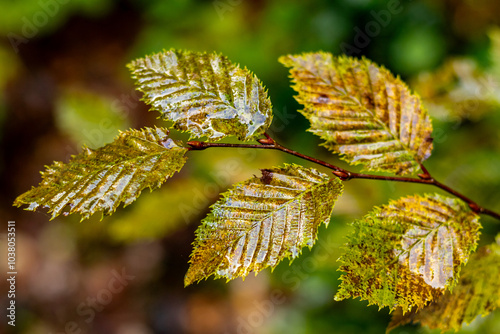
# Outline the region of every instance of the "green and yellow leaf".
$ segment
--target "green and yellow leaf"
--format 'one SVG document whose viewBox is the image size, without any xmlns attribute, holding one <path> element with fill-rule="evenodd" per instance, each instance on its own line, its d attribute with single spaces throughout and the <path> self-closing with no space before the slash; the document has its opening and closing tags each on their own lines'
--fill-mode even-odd
<svg viewBox="0 0 500 334">
<path fill-rule="evenodd" d="M 334 57 L 329 53 L 320 52 L 284 56 L 280 58 L 280 62 L 289 67 L 294 86 L 299 95 L 295 98 L 305 107 L 301 112 L 311 123 L 310 131 L 325 140 L 324 146 L 333 151 L 340 154 L 343 159 L 354 165 L 361 164 L 366 171 L 387 171 L 402 174 L 416 173 L 420 168 L 420 163 L 430 156 L 432 148 L 432 125 L 427 112 L 421 104 L 419 97 L 411 92 L 405 84 L 382 66 L 378 66 L 365 58 L 357 59 L 345 56 Z"/>
<path fill-rule="evenodd" d="M 262 170 L 262 178 L 254 177 L 238 185 L 226 192 L 220 200 L 212 206 L 212 211 L 203 221 L 196 233 L 196 239 L 190 261 L 191 265 L 185 277 L 185 286 L 214 274 L 216 278 L 224 277 L 229 280 L 239 277 L 246 277 L 252 270 L 256 273 L 267 267 L 274 267 L 285 258 L 296 258 L 305 246 L 312 247 L 316 239 L 318 228 L 322 223 L 328 224 L 333 207 L 344 187 L 337 178 L 330 178 L 314 169 L 293 165 L 285 165 L 284 167 Z"/>
<path fill-rule="evenodd" d="M 462 201 L 434 194 L 422 196 L 417 195 L 399 199 L 381 207 L 377 207 L 363 218 L 353 224 L 354 229 L 348 238 L 344 253 L 339 260 L 341 264 L 340 268 L 345 274 L 341 276 L 342 283 L 334 299 L 338 300 L 358 297 L 382 308 L 386 306 L 392 310 L 400 307 L 407 313 L 412 307 L 421 308 L 441 296 L 456 283 L 461 266 L 466 263 L 470 254 L 476 248 L 481 226 L 478 221 L 479 216 L 471 211 Z"/>
<path fill-rule="evenodd" d="M 167 137 L 169 130 L 161 128 L 145 128 L 141 130 L 132 130 L 121 132 L 113 142 L 101 148 L 94 150 L 85 147 L 82 153 L 72 157 L 68 163 L 56 162 L 47 168 L 42 174 L 42 181 L 38 186 L 21 195 L 15 200 L 14 205 L 19 206 L 26 204 L 30 206 L 26 209 L 34 211 L 39 207 L 49 208 L 48 212 L 52 214 L 52 219 L 61 214 L 80 213 L 84 220 L 96 212 L 101 211 L 105 214 L 112 214 L 122 201 L 125 206 L 135 201 L 144 188 L 148 187 L 152 190 L 158 187 L 176 172 L 180 170 L 186 161 L 185 155 L 187 148 Z M 68 205 L 70 210 L 64 211 Z"/>
<path fill-rule="evenodd" d="M 452 330 L 458 331 L 464 324 L 470 324 L 477 316 L 485 316 L 500 307 L 500 241 L 498 238 L 496 243 L 482 247 L 476 253 L 472 255 L 467 265 L 462 270 L 458 284 L 451 292 L 447 290 L 446 294 L 434 302 L 417 312 L 415 311 L 404 314 L 401 309 L 397 309 L 394 313 L 391 322 L 388 327 L 388 331 L 400 326 L 411 322 L 416 323 L 420 323 L 432 329 L 438 328 L 443 331 Z"/>
<path fill-rule="evenodd" d="M 229 61 L 226 57 L 214 53 L 210 54 L 187 51 L 170 50 L 135 60 L 128 65 L 139 88 L 144 94 L 144 101 L 160 112 L 163 119 L 172 121 L 175 128 L 184 131 L 189 131 L 195 138 L 204 136 L 216 140 L 229 136 L 236 136 L 242 140 L 250 140 L 256 138 L 264 133 L 271 123 L 272 119 L 272 109 L 270 100 L 265 89 L 256 76 L 246 69 L 242 69 Z"/>
</svg>

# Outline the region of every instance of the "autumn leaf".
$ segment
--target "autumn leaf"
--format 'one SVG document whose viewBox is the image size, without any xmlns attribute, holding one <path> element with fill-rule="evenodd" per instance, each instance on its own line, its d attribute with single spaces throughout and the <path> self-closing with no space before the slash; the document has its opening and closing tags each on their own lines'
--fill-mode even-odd
<svg viewBox="0 0 500 334">
<path fill-rule="evenodd" d="M 388 327 L 388 332 L 397 327 L 411 322 L 416 323 L 420 322 L 421 324 L 433 329 L 437 328 L 446 331 L 453 329 L 457 331 L 461 328 L 463 324 L 470 324 L 477 316 L 485 316 L 496 309 L 500 307 L 500 238 L 497 238 L 497 242 L 479 249 L 476 253 L 472 255 L 469 261 L 461 273 L 459 281 L 457 285 L 451 292 L 447 291 L 445 295 L 421 310 L 403 314 L 402 310 L 398 309 L 394 312 L 391 322 Z"/>
<path fill-rule="evenodd" d="M 422 196 L 417 195 L 399 199 L 381 207 L 377 207 L 363 218 L 352 225 L 354 229 L 348 238 L 344 253 L 339 260 L 341 264 L 340 270 L 346 273 L 341 276 L 342 283 L 334 299 L 339 300 L 358 297 L 382 308 L 388 306 L 391 310 L 400 307 L 407 313 L 412 307 L 421 308 L 443 295 L 445 291 L 455 284 L 461 265 L 466 263 L 470 254 L 476 247 L 479 236 L 479 216 L 472 212 L 463 202 L 435 194 Z"/>
<path fill-rule="evenodd" d="M 185 277 L 185 286 L 212 275 L 218 278 L 232 279 L 247 276 L 250 271 L 257 273 L 268 266 L 274 268 L 283 258 L 296 258 L 305 246 L 312 247 L 315 241 L 318 229 L 322 223 L 328 224 L 333 207 L 343 188 L 338 178 L 330 178 L 314 169 L 293 165 L 286 165 L 281 168 L 274 168 L 262 171 L 262 178 L 254 177 L 232 188 L 212 207 L 212 211 L 203 221 L 196 233 L 196 239 L 190 261 L 191 265 Z"/>
<path fill-rule="evenodd" d="M 399 174 L 410 174 L 419 170 L 420 163 L 430 156 L 432 148 L 432 125 L 426 110 L 422 106 L 419 97 L 411 92 L 405 84 L 382 66 L 378 66 L 365 58 L 359 59 L 343 56 L 335 57 L 328 53 L 321 52 L 282 56 L 279 61 L 290 68 L 291 77 L 294 84 L 293 88 L 299 93 L 296 99 L 305 107 L 301 112 L 311 123 L 310 131 L 325 140 L 324 146 L 333 151 L 340 154 L 343 159 L 354 165 L 361 164 L 367 171 L 387 171 Z"/>
<path fill-rule="evenodd" d="M 103 128 L 104 123 L 106 129 L 127 129 L 131 126 L 129 120 L 121 110 L 114 110 L 109 106 L 113 104 L 113 100 L 101 93 L 92 92 L 87 90 L 70 87 L 61 90 L 55 106 L 54 116 L 57 127 L 78 146 L 83 145 L 87 146 L 93 150 L 105 144 L 112 142 L 116 134 L 114 131 L 101 131 L 97 132 L 99 128 Z"/>
<path fill-rule="evenodd" d="M 56 162 L 50 166 L 42 174 L 42 182 L 36 187 L 21 195 L 15 200 L 14 205 L 19 206 L 25 204 L 29 205 L 27 209 L 34 211 L 41 206 L 47 208 L 52 215 L 52 219 L 61 214 L 81 213 L 83 220 L 100 210 L 105 214 L 112 214 L 122 201 L 125 206 L 135 201 L 145 187 L 152 189 L 157 188 L 185 164 L 187 148 L 181 147 L 178 143 L 167 137 L 168 130 L 160 128 L 145 128 L 141 130 L 131 130 L 123 132 L 111 143 L 96 150 L 84 148 L 82 153 L 72 157 L 68 163 Z M 63 211 L 69 205 L 69 211 Z"/>
<path fill-rule="evenodd" d="M 170 50 L 135 60 L 128 65 L 140 91 L 144 92 L 144 101 L 160 112 L 162 118 L 173 122 L 176 129 L 189 132 L 195 137 L 206 137 L 217 140 L 229 136 L 236 136 L 241 140 L 251 140 L 263 134 L 272 122 L 272 109 L 270 100 L 265 89 L 256 76 L 246 69 L 242 69 L 229 61 L 226 57 L 214 53 L 210 54 L 187 51 Z"/>
</svg>

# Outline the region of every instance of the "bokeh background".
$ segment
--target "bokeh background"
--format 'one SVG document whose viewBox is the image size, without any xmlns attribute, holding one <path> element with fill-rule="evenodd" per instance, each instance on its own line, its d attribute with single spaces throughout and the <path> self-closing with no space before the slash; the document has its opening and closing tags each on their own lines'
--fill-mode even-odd
<svg viewBox="0 0 500 334">
<path fill-rule="evenodd" d="M 117 333 L 121 334 L 194 333 L 383 333 L 391 315 L 359 300 L 333 301 L 339 281 L 337 261 L 350 222 L 363 216 L 371 207 L 408 194 L 437 191 L 429 187 L 355 179 L 345 184 L 345 193 L 336 206 L 329 227 L 320 229 L 318 243 L 294 262 L 284 261 L 272 272 L 267 269 L 255 277 L 228 282 L 210 279 L 184 289 L 183 283 L 195 230 L 220 192 L 266 168 L 286 162 L 309 164 L 278 152 L 215 149 L 190 154 L 186 167 L 158 191 L 144 193 L 134 204 L 101 221 L 98 216 L 80 223 L 78 217 L 63 217 L 52 220 L 42 212 L 33 213 L 10 207 L 15 197 L 40 181 L 39 172 L 55 160 L 66 161 L 84 144 L 96 148 L 112 140 L 119 130 L 162 124 L 141 100 L 125 66 L 132 59 L 170 48 L 220 52 L 256 73 L 268 88 L 275 112 L 271 133 L 288 147 L 343 166 L 347 165 L 319 146 L 320 140 L 306 131 L 308 124 L 298 112 L 286 69 L 276 61 L 280 55 L 319 50 L 367 57 L 398 74 L 423 97 L 433 118 L 435 150 L 426 165 L 436 178 L 466 194 L 488 208 L 500 211 L 500 10 L 500 2 L 493 0 L 372 1 L 368 0 L 309 1 L 175 0 L 26 0 L 20 1 L 0 0 L 0 161 L 1 271 L 6 272 L 6 220 L 17 221 L 17 327 L 7 326 L 2 305 L 0 332 L 37 333 Z M 462 333 L 500 333 L 499 311 L 464 328 Z M 481 244 L 491 243 L 499 230 L 499 222 L 483 215 Z M 415 325 L 399 328 L 393 333 L 439 333 Z M 6 306 L 6 280 L 0 281 L 0 301 Z M 186 139 L 186 135 L 171 133 L 177 139 Z M 118 285 L 113 277 L 125 275 Z"/>
</svg>

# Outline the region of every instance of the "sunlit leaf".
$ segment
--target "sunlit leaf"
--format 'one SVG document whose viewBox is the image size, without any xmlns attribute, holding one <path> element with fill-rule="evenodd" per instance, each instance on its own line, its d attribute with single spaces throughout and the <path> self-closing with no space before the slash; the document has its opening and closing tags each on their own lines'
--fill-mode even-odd
<svg viewBox="0 0 500 334">
<path fill-rule="evenodd" d="M 167 137 L 168 130 L 160 128 L 144 128 L 144 129 L 121 132 L 114 142 L 96 150 L 85 148 L 82 153 L 73 157 L 68 163 L 56 162 L 47 168 L 42 174 L 42 182 L 36 187 L 18 197 L 13 204 L 19 206 L 26 204 L 30 206 L 26 209 L 35 211 L 39 207 L 47 207 L 53 218 L 61 214 L 80 213 L 83 220 L 96 212 L 101 210 L 105 214 L 112 214 L 122 201 L 125 206 L 132 203 L 146 187 L 153 189 L 157 188 L 167 179 L 182 168 L 186 160 L 184 155 L 188 150 Z M 69 211 L 63 212 L 68 205 Z"/>
<path fill-rule="evenodd" d="M 342 282 L 336 296 L 336 300 L 359 297 L 381 307 L 388 306 L 391 310 L 400 307 L 407 312 L 413 307 L 421 308 L 429 302 L 438 298 L 455 283 L 462 264 L 466 263 L 470 254 L 476 247 L 480 229 L 479 216 L 472 212 L 461 200 L 436 195 L 411 196 L 394 201 L 382 207 L 377 207 L 362 219 L 353 224 L 354 229 L 348 238 L 344 253 L 340 258 L 341 265 L 340 270 L 346 273 L 341 278 Z"/>
<path fill-rule="evenodd" d="M 141 198 L 129 210 L 117 213 L 114 218 L 107 222 L 106 227 L 110 239 L 119 242 L 132 243 L 138 241 L 148 241 L 161 239 L 188 225 L 191 221 L 188 219 L 191 215 L 195 217 L 200 216 L 205 208 L 197 209 L 189 206 L 193 200 L 200 201 L 200 199 L 193 198 L 193 194 L 198 194 L 205 184 L 193 178 L 181 178 L 181 179 L 169 181 L 168 186 L 153 192 L 141 195 Z M 194 212 L 186 212 L 186 207 L 190 208 Z"/>
<path fill-rule="evenodd" d="M 113 141 L 119 129 L 128 129 L 130 125 L 125 114 L 113 108 L 114 102 L 110 99 L 103 95 L 80 89 L 66 89 L 63 90 L 58 99 L 55 111 L 55 120 L 59 129 L 79 145 L 84 145 L 93 148 L 97 148 Z"/>
<path fill-rule="evenodd" d="M 468 263 L 462 271 L 457 285 L 451 292 L 449 291 L 443 296 L 419 311 L 403 314 L 402 310 L 398 309 L 394 312 L 388 331 L 400 326 L 411 322 L 416 323 L 420 323 L 433 329 L 438 328 L 444 331 L 452 329 L 457 331 L 461 328 L 463 324 L 468 324 L 478 316 L 484 316 L 500 307 L 500 239 L 497 238 L 497 242 L 479 249 L 478 252 L 472 255 Z"/>
<path fill-rule="evenodd" d="M 319 52 L 285 56 L 280 58 L 280 62 L 289 67 L 294 84 L 293 88 L 299 93 L 296 99 L 305 107 L 301 112 L 311 123 L 310 131 L 325 140 L 324 146 L 333 151 L 340 154 L 342 158 L 352 164 L 362 164 L 365 170 L 376 171 L 390 171 L 399 174 L 413 173 L 419 170 L 419 164 L 430 156 L 432 148 L 432 126 L 427 112 L 421 104 L 418 96 L 412 93 L 400 79 L 395 77 L 385 68 L 377 65 L 366 59 L 357 59 L 344 56 L 334 57 L 328 53 Z"/>
<path fill-rule="evenodd" d="M 144 101 L 161 113 L 161 118 L 174 122 L 174 127 L 183 131 L 188 131 L 195 137 L 205 136 L 211 139 L 219 139 L 231 135 L 236 136 L 242 140 L 251 140 L 264 133 L 271 123 L 272 117 L 272 110 L 270 101 L 266 91 L 256 76 L 246 69 L 242 69 L 229 61 L 226 57 L 216 54 L 201 53 L 186 51 L 170 50 L 135 60 L 128 65 L 137 83 L 138 87 L 144 94 Z"/>
<path fill-rule="evenodd" d="M 186 286 L 214 274 L 218 278 L 224 277 L 230 279 L 247 276 L 252 270 L 256 273 L 267 267 L 275 267 L 283 258 L 296 258 L 305 246 L 312 247 L 316 238 L 318 227 L 323 223 L 328 224 L 333 207 L 343 188 L 339 180 L 335 178 L 330 178 L 314 169 L 306 168 L 296 165 L 285 165 L 285 167 L 263 170 L 260 178 L 254 177 L 236 186 L 223 194 L 223 198 L 213 205 L 211 213 L 205 218 L 196 233 L 196 239 L 190 261 L 191 265 L 185 277 Z"/>
</svg>

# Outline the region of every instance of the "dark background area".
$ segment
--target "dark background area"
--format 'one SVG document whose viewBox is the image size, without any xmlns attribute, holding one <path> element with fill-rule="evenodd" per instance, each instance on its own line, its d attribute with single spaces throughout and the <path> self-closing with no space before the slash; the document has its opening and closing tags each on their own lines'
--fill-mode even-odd
<svg viewBox="0 0 500 334">
<path fill-rule="evenodd" d="M 329 1 L 246 1 L 232 0 L 198 1 L 27 0 L 18 2 L 4 0 L 0 2 L 0 190 L 2 272 L 6 272 L 6 221 L 15 219 L 17 231 L 17 324 L 14 333 L 108 333 L 131 334 L 176 333 L 383 333 L 390 318 L 389 312 L 356 300 L 337 302 L 333 300 L 339 281 L 337 260 L 350 222 L 363 216 L 372 207 L 409 194 L 439 191 L 428 187 L 363 180 L 349 181 L 328 228 L 321 228 L 316 246 L 289 265 L 286 260 L 273 271 L 265 270 L 255 277 L 228 282 L 210 279 L 186 288 L 182 287 L 195 230 L 220 192 L 264 169 L 289 161 L 313 166 L 278 152 L 216 150 L 191 154 L 185 168 L 158 191 L 145 193 L 132 205 L 103 220 L 98 215 L 80 223 L 78 217 L 59 217 L 53 220 L 44 212 L 28 212 L 11 206 L 14 198 L 42 180 L 39 173 L 54 160 L 67 161 L 84 144 L 96 148 L 112 140 L 120 130 L 164 124 L 140 99 L 125 65 L 135 58 L 170 48 L 220 52 L 254 72 L 268 88 L 275 114 L 270 132 L 288 147 L 347 168 L 338 158 L 319 146 L 320 139 L 305 131 L 308 125 L 292 95 L 287 70 L 276 61 L 280 55 L 320 50 L 366 57 L 400 75 L 423 99 L 434 121 L 434 151 L 426 166 L 437 179 L 464 193 L 486 207 L 500 212 L 500 32 L 500 2 L 494 0 L 390 1 L 351 0 Z M 462 333 L 500 333 L 499 313 L 475 321 Z M 480 244 L 490 244 L 499 230 L 498 221 L 482 215 L 483 230 Z M 406 326 L 393 333 L 439 333 L 415 326 Z M 109 286 L 121 272 L 131 277 L 119 286 Z M 187 139 L 186 135 L 172 132 L 174 138 Z M 5 279 L 0 283 L 1 291 L 8 291 Z M 6 293 L 0 293 L 0 301 L 6 306 Z M 3 319 L 0 326 L 12 332 Z"/>
</svg>

